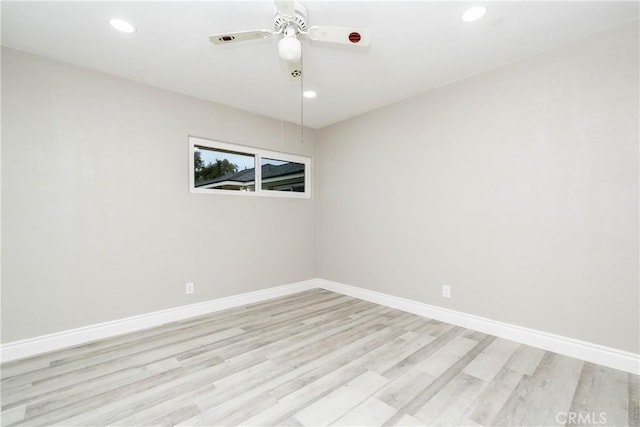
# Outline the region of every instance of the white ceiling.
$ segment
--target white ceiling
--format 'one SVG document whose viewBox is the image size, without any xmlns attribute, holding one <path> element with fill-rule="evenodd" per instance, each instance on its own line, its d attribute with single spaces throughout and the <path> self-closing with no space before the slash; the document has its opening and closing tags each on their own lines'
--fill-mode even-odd
<svg viewBox="0 0 640 427">
<path fill-rule="evenodd" d="M 314 1 L 306 0 L 310 25 L 350 26 L 371 29 L 372 41 L 368 48 L 334 46 L 303 40 L 305 87 L 317 91 L 318 98 L 304 101 L 304 125 L 319 128 L 517 59 L 549 49 L 638 18 L 638 2 L 593 1 L 589 2 L 498 2 Z M 8 46 L 275 118 L 299 123 L 301 114 L 300 84 L 288 81 L 277 53 L 277 40 L 260 40 L 224 46 L 213 46 L 207 39 L 209 34 L 249 29 L 271 28 L 274 10 L 272 1 L 154 2 L 26 2 L 2 1 L 2 44 Z M 462 22 L 460 16 L 467 7 L 478 4 L 487 5 L 488 13 L 482 20 L 471 23 Z M 116 33 L 107 23 L 114 16 L 132 22 L 139 30 L 133 34 Z"/>
</svg>

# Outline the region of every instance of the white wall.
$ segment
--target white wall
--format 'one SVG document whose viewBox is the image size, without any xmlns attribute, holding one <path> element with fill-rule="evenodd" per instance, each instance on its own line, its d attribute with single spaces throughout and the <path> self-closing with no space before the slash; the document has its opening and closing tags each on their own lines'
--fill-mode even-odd
<svg viewBox="0 0 640 427">
<path fill-rule="evenodd" d="M 320 134 L 320 228 L 319 269 L 322 278 L 403 297 L 480 316 L 639 353 L 638 150 L 638 21 L 559 49 L 522 60 L 323 129 Z M 452 299 L 441 297 L 441 285 L 452 285 Z"/>
<path fill-rule="evenodd" d="M 9 49 L 2 49 L 2 341 L 8 342 L 101 322 L 317 277 L 315 200 L 202 195 L 188 193 L 188 134 L 304 155 L 314 155 L 315 131 L 306 131 L 304 145 L 299 142 L 299 127 L 288 124 L 281 139 L 281 122 Z M 197 293 L 185 297 L 184 283 L 194 280 Z"/>
</svg>

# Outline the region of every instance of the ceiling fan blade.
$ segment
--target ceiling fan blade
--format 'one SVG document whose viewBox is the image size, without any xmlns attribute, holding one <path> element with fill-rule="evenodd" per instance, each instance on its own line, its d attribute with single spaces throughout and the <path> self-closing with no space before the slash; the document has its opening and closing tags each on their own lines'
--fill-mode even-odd
<svg viewBox="0 0 640 427">
<path fill-rule="evenodd" d="M 265 38 L 270 36 L 273 34 L 272 31 L 262 29 L 260 30 L 256 30 L 242 31 L 230 33 L 215 34 L 209 36 L 209 41 L 215 44 L 224 44 L 260 39 Z"/>
<path fill-rule="evenodd" d="M 295 0 L 275 0 L 276 7 L 279 14 L 285 17 L 293 19 L 295 16 Z"/>
<path fill-rule="evenodd" d="M 349 45 L 368 46 L 370 42 L 370 33 L 368 29 L 360 29 L 341 27 L 313 26 L 308 29 L 308 36 L 310 40 Z"/>
</svg>

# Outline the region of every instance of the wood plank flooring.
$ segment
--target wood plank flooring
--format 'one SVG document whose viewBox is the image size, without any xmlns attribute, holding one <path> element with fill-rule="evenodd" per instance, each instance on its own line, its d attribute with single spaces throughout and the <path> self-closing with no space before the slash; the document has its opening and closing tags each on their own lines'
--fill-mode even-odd
<svg viewBox="0 0 640 427">
<path fill-rule="evenodd" d="M 194 318 L 1 365 L 2 426 L 99 425 L 134 426 L 138 425 L 371 426 L 465 425 L 470 426 L 639 425 L 639 377 L 629 374 L 323 290 L 314 290 Z"/>
</svg>

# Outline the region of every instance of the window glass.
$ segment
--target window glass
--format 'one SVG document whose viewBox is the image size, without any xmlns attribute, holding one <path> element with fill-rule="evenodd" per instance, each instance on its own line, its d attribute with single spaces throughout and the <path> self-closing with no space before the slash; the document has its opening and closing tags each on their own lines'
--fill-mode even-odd
<svg viewBox="0 0 640 427">
<path fill-rule="evenodd" d="M 255 157 L 254 155 L 199 146 L 195 146 L 194 151 L 193 164 L 195 188 L 204 189 L 210 189 L 244 191 L 255 191 Z"/>
<path fill-rule="evenodd" d="M 262 190 L 298 192 L 304 193 L 305 189 L 305 164 L 290 161 L 286 161 L 268 158 L 261 158 L 262 186 Z"/>
</svg>

